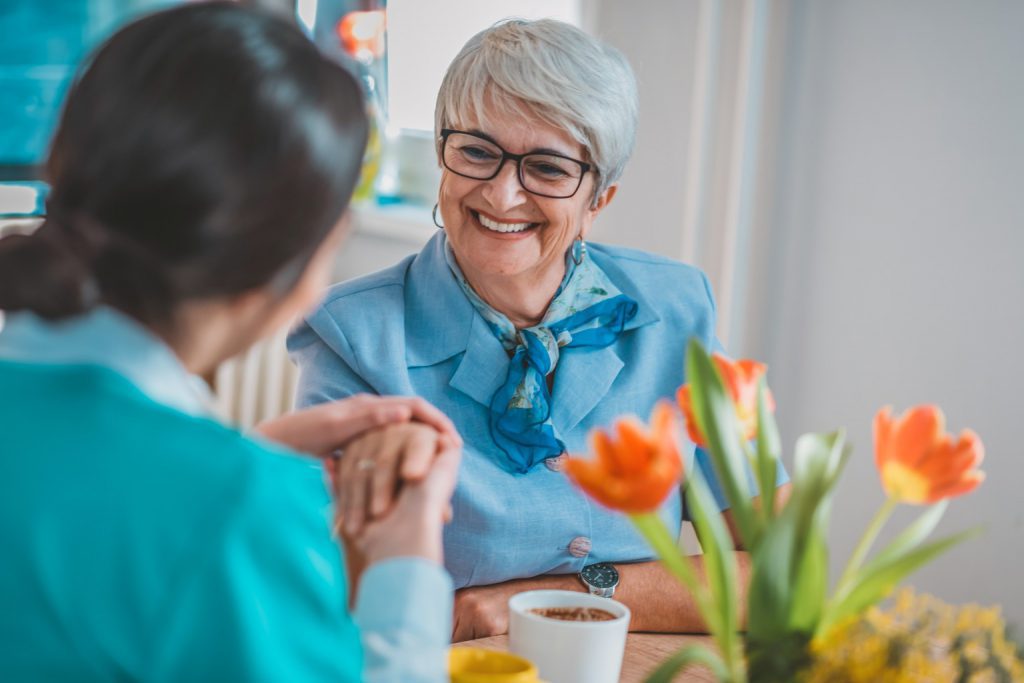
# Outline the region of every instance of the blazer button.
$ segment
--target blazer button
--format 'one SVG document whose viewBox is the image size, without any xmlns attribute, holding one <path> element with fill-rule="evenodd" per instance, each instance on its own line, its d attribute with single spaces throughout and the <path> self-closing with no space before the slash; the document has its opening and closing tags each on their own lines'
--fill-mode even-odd
<svg viewBox="0 0 1024 683">
<path fill-rule="evenodd" d="M 580 558 L 587 556 L 591 549 L 591 539 L 581 536 L 573 539 L 569 545 L 568 549 L 570 554 L 575 557 Z"/>
<path fill-rule="evenodd" d="M 544 462 L 545 466 L 552 472 L 561 472 L 564 468 L 568 457 L 566 453 L 562 453 L 562 454 L 545 459 Z"/>
</svg>

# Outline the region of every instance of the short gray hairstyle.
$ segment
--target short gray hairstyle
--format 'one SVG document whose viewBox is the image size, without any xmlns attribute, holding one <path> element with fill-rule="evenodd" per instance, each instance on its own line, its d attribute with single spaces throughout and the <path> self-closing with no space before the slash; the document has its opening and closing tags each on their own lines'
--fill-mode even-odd
<svg viewBox="0 0 1024 683">
<path fill-rule="evenodd" d="M 442 128 L 463 126 L 470 118 L 486 128 L 488 114 L 521 118 L 535 118 L 565 131 L 584 147 L 597 172 L 594 200 L 620 177 L 634 147 L 638 110 L 636 82 L 631 66 L 619 51 L 569 24 L 548 18 L 534 21 L 511 19 L 502 21 L 472 37 L 449 66 L 439 91 L 435 111 L 435 133 L 438 137 Z M 436 148 L 440 156 L 440 139 Z"/>
</svg>

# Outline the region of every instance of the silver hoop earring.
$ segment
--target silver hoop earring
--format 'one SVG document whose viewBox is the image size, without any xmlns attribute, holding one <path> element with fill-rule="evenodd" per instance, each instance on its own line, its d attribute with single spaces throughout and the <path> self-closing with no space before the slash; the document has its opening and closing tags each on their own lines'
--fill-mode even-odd
<svg viewBox="0 0 1024 683">
<path fill-rule="evenodd" d="M 435 226 L 439 229 L 444 230 L 444 226 L 438 222 L 437 213 L 438 213 L 439 205 L 440 204 L 436 203 L 435 204 L 432 211 L 432 219 Z"/>
<path fill-rule="evenodd" d="M 572 248 L 571 257 L 575 265 L 577 266 L 581 265 L 586 258 L 587 254 L 587 249 L 586 244 L 582 237 L 578 237 Z"/>
</svg>

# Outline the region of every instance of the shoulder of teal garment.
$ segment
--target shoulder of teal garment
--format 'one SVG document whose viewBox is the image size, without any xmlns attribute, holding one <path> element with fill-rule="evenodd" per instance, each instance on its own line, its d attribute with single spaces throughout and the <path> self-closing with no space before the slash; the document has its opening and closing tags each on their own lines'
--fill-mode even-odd
<svg viewBox="0 0 1024 683">
<path fill-rule="evenodd" d="M 20 615 L 32 614 L 37 631 L 28 647 L 41 656 L 59 657 L 59 633 L 65 628 L 87 628 L 92 634 L 75 656 L 94 658 L 131 675 L 151 680 L 214 679 L 360 680 L 361 654 L 358 633 L 348 614 L 344 570 L 329 528 L 329 500 L 317 461 L 251 439 L 211 419 L 193 416 L 153 401 L 120 374 L 95 365 L 61 365 L 0 361 L 0 414 L 5 424 L 0 503 L 0 517 L 35 520 L 21 530 L 3 525 L 4 546 L 15 556 L 0 571 L 0 591 L 17 597 L 18 605 L 6 605 Z M 7 582 L 40 582 L 52 605 L 32 604 L 34 591 L 10 591 Z"/>
<path fill-rule="evenodd" d="M 564 443 L 557 437 L 551 418 L 551 393 L 547 378 L 556 368 L 563 348 L 584 347 L 605 347 L 612 344 L 638 309 L 637 302 L 621 293 L 592 259 L 575 257 L 571 250 L 566 255 L 566 274 L 539 325 L 517 330 L 506 316 L 489 305 L 475 292 L 461 271 L 450 246 L 445 244 L 445 257 L 451 273 L 470 302 L 512 357 L 506 381 L 493 395 L 490 405 L 490 424 L 492 438 L 506 456 L 505 467 L 514 472 L 525 473 L 547 458 L 559 455 L 564 451 Z"/>
</svg>

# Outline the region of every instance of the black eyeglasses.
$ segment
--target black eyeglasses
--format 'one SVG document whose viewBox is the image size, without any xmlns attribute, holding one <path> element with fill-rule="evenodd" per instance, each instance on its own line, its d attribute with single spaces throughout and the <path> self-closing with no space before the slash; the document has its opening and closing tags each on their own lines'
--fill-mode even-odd
<svg viewBox="0 0 1024 683">
<path fill-rule="evenodd" d="M 593 168 L 590 164 L 552 152 L 535 152 L 519 155 L 507 152 L 492 140 L 477 134 L 444 128 L 441 132 L 442 146 L 442 158 L 445 168 L 458 175 L 477 180 L 490 180 L 497 176 L 507 160 L 516 162 L 518 179 L 524 190 L 536 195 L 552 198 L 568 198 L 575 195 L 582 183 L 584 175 Z"/>
</svg>

